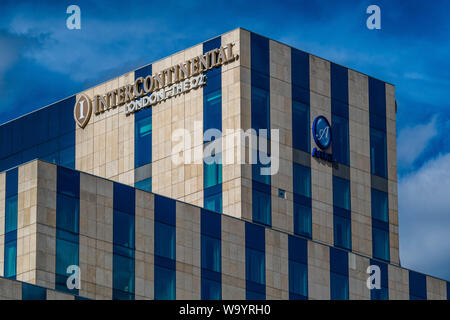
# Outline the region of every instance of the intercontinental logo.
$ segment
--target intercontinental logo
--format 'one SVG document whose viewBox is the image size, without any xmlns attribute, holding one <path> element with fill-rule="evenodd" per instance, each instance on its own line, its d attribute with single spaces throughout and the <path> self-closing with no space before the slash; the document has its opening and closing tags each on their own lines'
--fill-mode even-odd
<svg viewBox="0 0 450 320">
<path fill-rule="evenodd" d="M 78 125 L 82 128 L 86 126 L 90 119 L 92 112 L 92 107 L 90 99 L 84 94 L 80 94 L 77 99 L 75 104 L 74 111 L 74 118 Z"/>
<path fill-rule="evenodd" d="M 84 128 L 88 123 L 92 113 L 99 115 L 105 112 L 123 105 L 125 106 L 125 112 L 126 116 L 152 106 L 165 100 L 201 87 L 207 84 L 205 72 L 223 65 L 238 59 L 238 55 L 233 52 L 233 43 L 228 44 L 212 50 L 179 64 L 174 65 L 155 74 L 137 78 L 133 84 L 129 84 L 110 91 L 103 95 L 95 95 L 91 101 L 85 94 L 79 94 L 74 109 L 74 116 L 75 120 L 80 127 Z"/>
</svg>

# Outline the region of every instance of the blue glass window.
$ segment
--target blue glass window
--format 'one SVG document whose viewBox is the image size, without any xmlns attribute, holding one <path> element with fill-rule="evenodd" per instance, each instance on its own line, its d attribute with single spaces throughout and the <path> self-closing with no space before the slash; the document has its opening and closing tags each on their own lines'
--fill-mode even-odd
<svg viewBox="0 0 450 320">
<path fill-rule="evenodd" d="M 372 227 L 373 249 L 373 257 L 386 261 L 390 261 L 389 234 L 389 225 L 385 224 L 378 223 L 376 220 L 372 219 Z"/>
<path fill-rule="evenodd" d="M 330 279 L 331 295 L 330 293 L 331 300 L 349 300 L 349 290 L 348 267 L 348 256 L 347 252 L 331 247 L 330 248 Z"/>
<path fill-rule="evenodd" d="M 246 222 L 245 225 L 246 253 L 246 299 L 265 299 L 265 228 L 257 225 Z"/>
<path fill-rule="evenodd" d="M 310 153 L 310 110 L 309 106 L 297 100 L 292 100 L 292 130 L 293 148 L 295 148 Z M 295 88 L 292 89 L 295 90 Z"/>
<path fill-rule="evenodd" d="M 16 259 L 17 261 L 17 239 L 18 217 L 18 168 L 14 168 L 6 172 L 5 183 L 5 216 L 4 225 L 5 229 L 4 248 L 4 276 L 7 278 L 15 279 L 17 270 Z"/>
<path fill-rule="evenodd" d="M 72 96 L 64 100 L 52 105 L 0 126 L 0 171 L 4 171 L 9 168 L 16 166 L 33 159 L 38 158 L 73 168 L 75 164 L 75 153 L 73 148 L 69 148 L 75 146 L 75 122 L 73 119 L 73 108 L 76 97 Z M 60 138 L 64 137 L 64 141 L 59 143 Z"/>
<path fill-rule="evenodd" d="M 259 129 L 267 129 L 267 137 L 270 137 L 270 95 L 269 91 L 256 87 L 252 86 L 251 91 L 251 117 L 252 127 L 259 136 L 260 132 Z"/>
<path fill-rule="evenodd" d="M 333 222 L 334 232 L 334 245 L 337 247 L 346 249 L 351 250 L 351 221 L 349 213 L 338 209 L 339 208 L 334 208 Z"/>
<path fill-rule="evenodd" d="M 46 289 L 41 287 L 26 283 L 22 283 L 22 300 L 46 300 Z"/>
<path fill-rule="evenodd" d="M 155 259 L 154 280 L 155 278 L 154 288 L 155 300 L 162 300 L 175 299 L 175 256 L 175 246 L 176 236 L 175 232 L 176 216 L 176 204 L 174 200 L 159 195 L 155 195 L 155 222 L 154 226 L 155 238 L 154 245 Z"/>
<path fill-rule="evenodd" d="M 69 289 L 66 282 L 72 273 L 67 273 L 67 268 L 72 265 L 79 266 L 79 207 L 80 177 L 79 172 L 58 166 L 57 171 L 57 197 L 56 228 L 56 259 L 55 268 L 56 272 L 55 279 L 55 289 L 73 294 L 78 294 L 78 289 Z"/>
<path fill-rule="evenodd" d="M 293 170 L 294 182 L 293 180 L 294 193 L 302 196 L 310 198 L 311 196 L 311 170 L 309 167 L 303 166 L 297 163 L 293 163 Z"/>
<path fill-rule="evenodd" d="M 221 154 L 219 154 L 206 158 L 205 159 L 203 167 L 204 169 L 204 188 L 208 188 L 222 183 L 222 173 Z"/>
<path fill-rule="evenodd" d="M 204 205 L 205 209 L 206 209 L 217 212 L 222 212 L 222 199 L 221 188 L 218 193 L 214 193 L 205 195 L 204 201 Z M 205 189 L 206 193 L 207 193 L 208 189 Z"/>
<path fill-rule="evenodd" d="M 202 288 L 201 295 L 203 300 L 212 300 L 221 299 L 221 215 L 202 209 L 201 214 L 201 265 L 202 271 L 201 276 Z"/>
<path fill-rule="evenodd" d="M 333 206 L 347 210 L 351 211 L 350 204 L 350 184 L 349 180 L 343 179 L 336 176 L 333 176 Z"/>
<path fill-rule="evenodd" d="M 256 71 L 260 73 L 268 75 L 270 74 L 269 67 L 269 39 L 261 36 L 251 32 L 251 68 Z"/>
<path fill-rule="evenodd" d="M 175 299 L 175 269 L 170 268 L 166 268 L 155 264 L 155 289 L 154 287 L 155 295 L 155 300 L 171 300 Z"/>
<path fill-rule="evenodd" d="M 409 271 L 409 286 L 410 300 L 425 300 L 427 299 L 427 295 L 426 276 L 417 272 L 411 271 Z"/>
<path fill-rule="evenodd" d="M 347 165 L 349 165 L 350 152 L 349 151 L 349 123 L 348 118 L 341 117 L 334 114 L 332 116 L 333 144 L 333 155 L 334 161 Z"/>
<path fill-rule="evenodd" d="M 152 188 L 152 178 L 148 178 L 137 182 L 135 182 L 135 188 L 138 189 L 145 191 L 151 192 Z"/>
<path fill-rule="evenodd" d="M 204 110 L 203 114 L 204 120 L 204 124 L 203 128 L 204 132 L 209 129 L 213 129 L 222 130 L 222 100 L 221 87 L 219 90 L 213 91 L 204 95 Z"/>
<path fill-rule="evenodd" d="M 146 109 L 141 109 L 139 112 L 135 113 L 135 168 L 137 168 L 152 162 L 152 111 L 151 107 Z"/>
<path fill-rule="evenodd" d="M 371 173 L 381 177 L 387 178 L 387 153 L 386 138 L 386 134 L 381 131 L 377 130 L 373 128 L 370 128 L 370 141 L 371 163 Z"/>
<path fill-rule="evenodd" d="M 135 189 L 131 187 L 114 182 L 113 215 L 113 299 L 119 300 L 130 300 L 134 299 L 135 281 Z"/>
<path fill-rule="evenodd" d="M 389 222 L 388 199 L 388 194 L 385 192 L 380 191 L 376 189 L 372 188 L 371 191 L 371 200 L 372 218 L 375 219 L 385 222 Z"/>
<path fill-rule="evenodd" d="M 174 226 L 163 223 L 155 220 L 155 242 L 159 244 L 155 248 L 155 254 L 168 259 L 175 259 L 175 230 Z"/>
<path fill-rule="evenodd" d="M 252 201 L 253 221 L 264 224 L 270 226 L 271 224 L 271 195 L 267 190 L 263 190 L 267 188 L 260 188 L 259 190 L 254 187 L 252 193 Z M 254 180 L 253 185 L 258 184 Z M 258 187 L 264 187 L 263 186 Z"/>
<path fill-rule="evenodd" d="M 307 262 L 308 258 L 307 251 L 307 242 L 306 240 L 289 235 L 288 241 L 289 249 L 289 284 L 290 300 L 306 300 L 308 296 L 308 271 Z"/>
</svg>

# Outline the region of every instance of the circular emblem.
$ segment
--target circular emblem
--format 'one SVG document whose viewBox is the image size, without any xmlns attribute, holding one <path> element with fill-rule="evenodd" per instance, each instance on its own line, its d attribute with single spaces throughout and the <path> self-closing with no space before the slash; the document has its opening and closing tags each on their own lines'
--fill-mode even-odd
<svg viewBox="0 0 450 320">
<path fill-rule="evenodd" d="M 78 125 L 82 128 L 84 128 L 87 124 L 88 123 L 91 116 L 92 110 L 91 102 L 89 98 L 84 94 L 79 94 L 76 101 L 74 108 L 74 118 Z"/>
<path fill-rule="evenodd" d="M 329 123 L 327 119 L 323 116 L 319 116 L 314 119 L 313 124 L 312 131 L 314 139 L 315 142 L 320 149 L 326 149 L 330 146 L 332 138 L 331 133 L 331 128 Z"/>
</svg>

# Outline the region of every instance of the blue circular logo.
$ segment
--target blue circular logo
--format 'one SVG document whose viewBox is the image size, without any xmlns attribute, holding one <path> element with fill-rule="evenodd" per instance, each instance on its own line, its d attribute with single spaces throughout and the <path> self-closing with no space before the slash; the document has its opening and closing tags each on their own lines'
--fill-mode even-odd
<svg viewBox="0 0 450 320">
<path fill-rule="evenodd" d="M 326 149 L 330 146 L 332 138 L 331 133 L 331 127 L 327 119 L 323 116 L 319 116 L 314 119 L 312 131 L 314 139 L 315 142 L 320 149 Z"/>
</svg>

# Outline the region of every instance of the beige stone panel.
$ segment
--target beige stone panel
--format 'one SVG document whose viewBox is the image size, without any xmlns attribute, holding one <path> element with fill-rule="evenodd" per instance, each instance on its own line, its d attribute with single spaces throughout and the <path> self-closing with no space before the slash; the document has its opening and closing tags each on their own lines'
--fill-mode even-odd
<svg viewBox="0 0 450 320">
<path fill-rule="evenodd" d="M 270 60 L 270 73 L 271 77 L 275 78 L 288 83 L 291 82 L 291 48 L 288 46 L 272 40 L 269 40 Z"/>
<path fill-rule="evenodd" d="M 330 300 L 330 274 L 329 247 L 324 245 L 319 244 L 314 242 L 308 241 L 308 295 L 309 299 L 314 300 Z"/>
<path fill-rule="evenodd" d="M 389 294 L 389 300 L 409 300 L 409 270 L 405 269 L 389 264 L 388 267 Z"/>
<path fill-rule="evenodd" d="M 330 62 L 315 56 L 310 55 L 310 88 L 312 92 L 328 97 L 331 97 L 331 92 L 330 69 Z"/>
<path fill-rule="evenodd" d="M 5 231 L 5 202 L 6 180 L 6 174 L 7 173 L 4 172 L 0 173 L 0 277 L 3 277 L 4 273 L 4 253 Z"/>
<path fill-rule="evenodd" d="M 79 259 L 81 275 L 81 282 L 80 295 L 94 299 L 112 299 L 112 265 L 113 253 L 112 249 L 113 233 L 113 183 L 109 181 L 93 176 L 81 173 L 80 176 L 80 222 Z"/>
<path fill-rule="evenodd" d="M 136 204 L 135 227 L 136 231 L 135 238 L 136 251 L 135 258 L 135 299 L 154 299 L 154 195 L 150 193 L 139 190 L 136 190 Z"/>
<path fill-rule="evenodd" d="M 427 299 L 428 300 L 446 300 L 448 299 L 447 294 L 447 287 L 446 289 L 447 284 L 446 281 L 429 276 L 426 276 Z"/>
<path fill-rule="evenodd" d="M 266 245 L 265 249 L 266 251 L 265 255 L 266 271 L 266 297 L 268 300 L 275 299 L 281 299 L 285 300 L 289 299 L 289 265 L 288 242 L 288 236 L 287 234 L 269 229 L 265 229 L 265 233 Z"/>
<path fill-rule="evenodd" d="M 176 295 L 177 299 L 194 299 L 196 300 L 201 298 L 201 259 L 200 250 L 201 246 L 200 215 L 200 208 L 184 203 L 176 202 L 176 262 Z"/>
<path fill-rule="evenodd" d="M 22 300 L 22 283 L 17 281 L 7 279 L 3 278 L 0 278 L 0 300 Z"/>
<path fill-rule="evenodd" d="M 241 48 L 240 39 L 241 29 L 236 29 L 221 36 L 222 47 L 230 43 L 234 43 L 233 52 L 239 56 L 236 60 L 228 64 L 222 66 L 222 204 L 223 212 L 232 216 L 241 217 L 241 193 L 240 178 L 241 174 L 240 147 L 240 141 L 237 131 L 241 129 L 241 67 Z"/>
<path fill-rule="evenodd" d="M 272 226 L 277 229 L 293 233 L 293 209 L 292 194 L 293 188 L 292 171 L 292 89 L 290 84 L 291 78 L 291 52 L 290 48 L 277 42 L 269 41 L 270 53 L 270 125 L 272 130 L 278 130 L 279 136 L 279 169 L 277 173 L 271 176 L 272 196 Z M 283 199 L 278 196 L 278 189 L 285 190 L 288 194 L 286 199 Z M 276 156 L 272 151 L 272 157 Z"/>
<path fill-rule="evenodd" d="M 353 106 L 365 111 L 369 112 L 369 104 L 368 81 L 368 76 L 365 75 L 353 70 L 349 69 L 348 72 L 348 78 L 349 84 L 348 82 L 349 96 L 349 105 Z M 350 116 L 353 114 L 350 112 Z"/>
<path fill-rule="evenodd" d="M 367 286 L 367 280 L 369 275 L 366 271 L 370 264 L 370 260 L 368 258 L 364 257 L 351 253 L 348 254 L 349 262 L 349 300 L 370 300 L 371 296 L 370 291 Z"/>
<path fill-rule="evenodd" d="M 49 300 L 73 300 L 76 298 L 72 295 L 52 290 L 46 290 L 46 299 Z"/>
<path fill-rule="evenodd" d="M 245 277 L 245 222 L 241 220 L 236 219 L 222 215 L 222 280 L 222 299 L 227 300 L 245 299 L 246 296 L 245 291 L 246 286 Z"/>
</svg>

